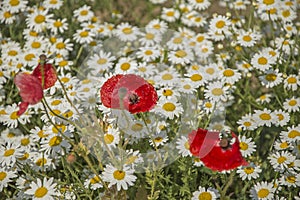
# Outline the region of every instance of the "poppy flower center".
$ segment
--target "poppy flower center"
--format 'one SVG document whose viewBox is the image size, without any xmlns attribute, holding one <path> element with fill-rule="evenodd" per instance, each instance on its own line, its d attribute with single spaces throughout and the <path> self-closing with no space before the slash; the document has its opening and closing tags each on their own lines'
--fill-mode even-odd
<svg viewBox="0 0 300 200">
<path fill-rule="evenodd" d="M 130 94 L 129 97 L 129 101 L 131 105 L 136 104 L 139 102 L 139 98 L 138 95 L 134 94 Z"/>
<path fill-rule="evenodd" d="M 227 149 L 230 147 L 230 142 L 228 138 L 222 138 L 219 143 L 219 144 L 222 148 L 222 149 L 226 150 Z"/>
</svg>

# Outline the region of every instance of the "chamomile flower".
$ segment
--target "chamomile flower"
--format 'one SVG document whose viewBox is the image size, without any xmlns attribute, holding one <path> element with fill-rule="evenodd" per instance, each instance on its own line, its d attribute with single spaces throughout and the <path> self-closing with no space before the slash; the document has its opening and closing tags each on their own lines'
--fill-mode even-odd
<svg viewBox="0 0 300 200">
<path fill-rule="evenodd" d="M 26 42 L 24 46 L 24 49 L 27 51 L 35 52 L 37 54 L 42 54 L 48 50 L 50 45 L 50 43 L 48 39 L 43 37 L 36 37 L 27 41 Z"/>
<path fill-rule="evenodd" d="M 194 57 L 192 53 L 191 49 L 179 49 L 175 51 L 170 51 L 168 55 L 168 59 L 171 63 L 175 64 L 179 64 L 183 65 L 188 64 L 194 59 Z"/>
<path fill-rule="evenodd" d="M 241 152 L 243 157 L 248 157 L 252 155 L 256 150 L 256 145 L 254 141 L 253 143 L 251 136 L 250 138 L 246 138 L 246 136 L 240 136 L 239 134 L 239 138 L 240 144 L 239 142 L 240 150 Z"/>
<path fill-rule="evenodd" d="M 278 15 L 280 19 L 284 22 L 291 22 L 295 19 L 297 18 L 297 14 L 294 10 L 290 8 L 280 7 L 278 11 Z"/>
<path fill-rule="evenodd" d="M 151 76 L 157 73 L 157 70 L 155 65 L 147 63 L 148 62 L 139 62 L 137 67 L 136 68 L 134 73 L 141 76 L 141 77 L 146 78 Z"/>
<path fill-rule="evenodd" d="M 178 84 L 179 80 L 179 73 L 173 68 L 169 68 L 165 70 L 158 73 L 154 78 L 155 83 L 156 83 L 160 86 L 174 86 Z"/>
<path fill-rule="evenodd" d="M 176 51 L 175 50 L 185 49 L 184 48 L 188 45 L 188 41 L 187 38 L 186 38 L 182 36 L 178 33 L 175 33 L 171 39 L 166 43 L 166 45 L 168 48 L 168 49 Z"/>
<path fill-rule="evenodd" d="M 282 185 L 284 185 L 288 187 L 292 187 L 296 188 L 300 186 L 300 174 L 284 174 L 279 180 L 279 184 Z"/>
<path fill-rule="evenodd" d="M 39 172 L 37 171 L 42 171 L 46 170 L 48 171 L 56 168 L 54 160 L 51 158 L 49 154 L 42 152 L 34 152 L 30 154 L 29 159 L 31 160 L 31 164 L 30 165 L 33 170 Z"/>
<path fill-rule="evenodd" d="M 89 176 L 89 178 L 84 181 L 84 184 L 85 188 L 91 188 L 92 190 L 96 190 L 103 187 L 102 183 L 101 185 L 100 177 L 97 175 L 91 174 L 93 175 Z"/>
<path fill-rule="evenodd" d="M 277 117 L 278 118 L 276 122 L 275 123 L 276 126 L 280 126 L 282 127 L 286 125 L 288 125 L 286 124 L 290 121 L 290 117 L 289 113 L 284 111 L 280 109 L 281 110 L 276 110 L 273 112 Z"/>
<path fill-rule="evenodd" d="M 55 156 L 56 155 L 64 155 L 69 151 L 71 146 L 67 140 L 62 137 L 61 133 L 51 133 L 45 138 L 41 141 L 41 144 L 40 151 L 45 151 L 45 152 Z M 65 134 L 64 132 L 63 134 Z"/>
<path fill-rule="evenodd" d="M 204 10 L 208 8 L 211 4 L 212 3 L 208 0 L 201 0 L 203 1 L 195 0 L 188 0 L 188 1 L 192 6 L 194 9 L 200 10 Z"/>
<path fill-rule="evenodd" d="M 7 184 L 13 181 L 14 180 L 10 180 L 17 177 L 18 175 L 17 176 L 16 171 L 13 171 L 5 170 L 3 167 L 0 171 L 0 192 L 2 192 L 4 188 L 5 188 L 9 185 Z"/>
<path fill-rule="evenodd" d="M 237 42 L 238 43 L 242 46 L 245 47 L 250 47 L 254 46 L 257 42 L 259 39 L 260 41 L 261 36 L 258 32 L 257 34 L 256 32 L 251 30 L 247 31 L 246 31 L 243 30 L 238 33 Z"/>
<path fill-rule="evenodd" d="M 3 7 L 5 7 L 9 8 L 10 12 L 13 13 L 17 13 L 21 11 L 24 11 L 27 7 L 28 1 L 26 0 L 20 1 L 4 0 L 3 3 Z"/>
<path fill-rule="evenodd" d="M 262 52 L 254 54 L 254 55 L 251 59 L 251 63 L 253 67 L 263 72 L 266 70 L 270 69 L 275 62 L 275 61 L 272 56 L 266 53 Z"/>
<path fill-rule="evenodd" d="M 228 93 L 228 89 L 230 89 L 226 86 L 224 86 L 224 83 L 220 81 L 216 81 L 208 84 L 206 89 L 204 90 L 204 94 L 205 98 L 211 100 L 212 102 L 216 102 L 221 101 L 226 102 L 228 97 L 227 98 Z"/>
<path fill-rule="evenodd" d="M 136 54 L 139 59 L 140 57 L 143 61 L 148 62 L 153 61 L 159 57 L 160 55 L 160 50 L 157 49 L 152 47 L 142 47 L 140 48 L 139 48 Z"/>
<path fill-rule="evenodd" d="M 142 46 L 149 47 L 151 46 L 152 47 L 155 45 L 160 43 L 162 39 L 162 37 L 161 33 L 160 33 L 154 29 L 155 30 L 148 28 L 145 33 L 143 32 L 142 31 L 140 35 L 139 42 L 140 42 Z"/>
<path fill-rule="evenodd" d="M 20 56 L 22 52 L 20 44 L 16 42 L 12 41 L 6 43 L 1 45 L 1 55 L 3 60 L 8 62 L 13 61 L 18 61 L 19 57 Z"/>
<path fill-rule="evenodd" d="M 149 142 L 152 147 L 156 148 L 160 146 L 163 146 L 168 140 L 169 139 L 166 133 L 167 132 L 161 132 L 152 136 L 150 136 Z"/>
<path fill-rule="evenodd" d="M 300 103 L 300 99 L 299 97 L 295 97 L 293 96 L 292 98 L 288 99 L 285 100 L 283 104 L 283 108 L 290 113 L 291 112 L 295 112 L 299 111 Z"/>
<path fill-rule="evenodd" d="M 184 111 L 182 106 L 181 103 L 177 102 L 177 99 L 173 99 L 175 98 L 171 99 L 159 99 L 159 100 L 154 110 L 152 110 L 156 113 L 158 113 L 170 119 L 174 119 L 175 116 L 180 117 L 178 116 L 184 112 L 182 111 Z"/>
<path fill-rule="evenodd" d="M 5 125 L 9 128 L 16 128 L 18 125 L 18 123 L 24 124 L 25 122 L 24 118 L 28 116 L 26 116 L 24 114 L 20 116 L 18 115 L 17 114 L 17 113 L 19 109 L 15 103 L 11 105 L 10 105 L 5 108 L 5 114 L 1 117 L 0 121 L 2 121 L 4 125 Z"/>
<path fill-rule="evenodd" d="M 280 37 L 275 39 L 275 44 L 277 48 L 283 50 L 284 53 L 288 55 L 292 54 L 293 52 L 294 51 L 298 51 L 295 49 L 290 48 L 295 45 L 295 40 L 294 40 L 290 38 L 286 38 Z"/>
<path fill-rule="evenodd" d="M 295 125 L 290 126 L 292 127 L 287 127 L 287 130 L 285 131 L 281 131 L 280 133 L 280 137 L 281 139 L 286 141 L 289 142 L 295 142 L 300 140 L 300 125 L 299 125 L 295 127 Z"/>
<path fill-rule="evenodd" d="M 235 0 L 232 5 L 231 3 L 229 6 L 234 9 L 237 10 L 246 10 L 247 6 L 251 4 L 251 2 L 247 0 Z"/>
<path fill-rule="evenodd" d="M 272 166 L 275 170 L 283 170 L 288 167 L 289 164 L 295 160 L 295 156 L 290 153 L 287 151 L 279 151 L 281 152 L 276 152 L 271 154 L 268 158 L 269 159 Z"/>
<path fill-rule="evenodd" d="M 0 12 L 0 22 L 6 24 L 13 24 L 16 19 L 16 14 L 11 13 L 10 9 L 7 7 L 1 7 Z"/>
<path fill-rule="evenodd" d="M 86 44 L 92 42 L 94 38 L 95 34 L 92 32 L 86 29 L 79 29 L 79 31 L 78 29 L 74 35 L 73 33 L 73 38 L 77 43 L 82 44 Z"/>
<path fill-rule="evenodd" d="M 145 31 L 149 31 L 151 32 L 163 34 L 164 33 L 167 31 L 168 27 L 167 23 L 158 19 L 154 19 L 152 20 L 147 24 L 145 28 L 147 30 Z"/>
<path fill-rule="evenodd" d="M 27 51 L 25 50 L 21 53 L 20 58 L 21 62 L 25 65 L 23 66 L 35 66 L 39 61 L 39 56 L 38 52 L 32 51 Z"/>
<path fill-rule="evenodd" d="M 61 8 L 62 4 L 63 6 L 64 1 L 62 0 L 45 0 L 44 2 L 43 0 L 43 5 L 45 8 L 52 9 L 57 9 Z"/>
<path fill-rule="evenodd" d="M 121 57 L 118 61 L 115 66 L 115 73 L 120 74 L 127 74 L 133 72 L 135 70 L 137 66 L 137 62 L 133 58 L 129 57 Z"/>
<path fill-rule="evenodd" d="M 200 200 L 205 199 L 216 200 L 220 195 L 216 189 L 212 188 L 207 188 L 207 189 L 203 187 L 199 186 L 198 190 L 194 192 L 193 193 L 192 200 Z"/>
<path fill-rule="evenodd" d="M 138 165 L 142 163 L 143 163 L 143 158 L 140 152 L 138 151 L 140 150 L 134 151 L 132 150 L 134 149 L 129 149 L 131 150 L 126 150 L 126 158 L 124 159 L 125 163 L 124 164 L 129 166 L 133 168 L 134 168 Z"/>
<path fill-rule="evenodd" d="M 248 114 L 244 115 L 240 120 L 238 120 L 237 124 L 239 124 L 242 129 L 245 130 L 255 130 L 258 126 L 257 122 L 255 120 L 254 116 L 250 114 Z"/>
<path fill-rule="evenodd" d="M 15 142 L 8 142 L 4 145 L 1 145 L 0 148 L 0 162 L 2 167 L 6 167 L 8 168 L 13 167 L 16 162 L 17 158 L 18 158 L 22 157 L 22 153 L 23 149 L 21 147 L 19 143 Z"/>
<path fill-rule="evenodd" d="M 211 81 L 212 80 L 221 78 L 219 76 L 221 69 L 219 69 L 218 65 L 215 63 L 214 63 L 204 66 L 203 70 L 204 76 L 207 81 Z"/>
<path fill-rule="evenodd" d="M 118 146 L 120 139 L 120 133 L 119 129 L 113 128 L 114 127 L 109 127 L 105 133 L 104 134 L 103 142 L 108 146 L 108 148 L 116 147 L 117 144 Z"/>
<path fill-rule="evenodd" d="M 176 149 L 178 149 L 179 153 L 182 157 L 186 157 L 190 156 L 188 157 L 192 156 L 191 152 L 190 151 L 190 147 L 188 139 L 186 136 L 181 136 L 181 137 L 177 139 L 176 144 Z"/>
<path fill-rule="evenodd" d="M 194 82 L 189 79 L 186 78 L 184 79 L 185 78 L 181 79 L 178 85 L 178 91 L 184 93 L 188 94 L 192 94 L 196 92 L 196 84 L 194 84 Z"/>
<path fill-rule="evenodd" d="M 300 86 L 299 74 L 298 76 L 294 74 L 292 74 L 290 75 L 284 79 L 284 88 L 290 90 L 294 91 L 297 90 L 298 86 Z"/>
<path fill-rule="evenodd" d="M 29 189 L 25 191 L 25 194 L 31 195 L 31 198 L 34 200 L 53 200 L 57 198 L 54 198 L 60 195 L 60 193 L 56 188 L 57 184 L 53 182 L 54 180 L 54 178 L 53 177 L 47 180 L 46 176 L 45 178 L 44 176 L 43 182 L 41 179 L 37 178 L 36 182 L 32 182 Z"/>
<path fill-rule="evenodd" d="M 233 84 L 238 81 L 241 77 L 241 75 L 237 70 L 228 68 L 223 69 L 220 73 L 221 75 L 222 73 L 222 81 L 224 81 L 226 83 Z"/>
<path fill-rule="evenodd" d="M 113 67 L 113 62 L 114 62 L 116 58 L 109 52 L 107 53 L 102 50 L 101 49 L 98 53 L 93 55 L 88 59 L 87 64 L 92 71 L 92 73 L 97 73 L 101 74 L 106 71 Z"/>
<path fill-rule="evenodd" d="M 48 10 L 47 9 L 43 10 L 35 9 L 31 14 L 30 13 L 26 19 L 26 23 L 28 28 L 35 31 L 39 33 L 43 31 L 43 30 L 47 28 L 47 23 L 48 25 L 49 19 L 54 15 L 52 14 L 48 14 Z"/>
<path fill-rule="evenodd" d="M 291 146 L 288 142 L 280 139 L 279 139 L 275 141 L 274 148 L 279 151 L 282 150 L 288 150 Z"/>
<path fill-rule="evenodd" d="M 270 127 L 271 127 L 271 124 L 274 124 L 277 120 L 277 116 L 275 116 L 275 114 L 270 110 L 266 108 L 263 109 L 265 110 L 255 110 L 255 114 L 253 116 L 259 127 L 260 126 L 265 126 L 263 125 Z"/>
<path fill-rule="evenodd" d="M 260 96 L 258 96 L 260 97 L 256 99 L 256 101 L 263 104 L 264 103 L 270 103 L 272 95 L 270 94 L 264 94 Z"/>
<path fill-rule="evenodd" d="M 120 24 L 119 24 L 114 31 L 115 35 L 122 41 L 126 42 L 127 41 L 133 41 L 137 39 L 140 32 L 138 28 L 129 24 L 130 23 L 124 22 Z"/>
<path fill-rule="evenodd" d="M 268 69 L 270 70 L 266 70 L 264 75 L 260 76 L 259 77 L 260 80 L 262 85 L 266 87 L 267 88 L 273 88 L 275 86 L 279 85 L 282 81 L 282 74 L 281 72 L 280 74 L 278 69 L 274 70 L 272 69 Z"/>
<path fill-rule="evenodd" d="M 276 188 L 273 187 L 273 183 L 263 182 L 259 182 L 255 184 L 250 191 L 250 195 L 253 199 L 258 200 L 271 200 L 273 199 Z"/>
<path fill-rule="evenodd" d="M 59 33 L 64 33 L 67 29 L 68 31 L 68 26 L 67 19 L 65 18 L 61 19 L 49 19 L 49 21 L 48 22 L 50 31 L 55 35 Z"/>
<path fill-rule="evenodd" d="M 63 40 L 65 39 L 62 38 L 58 38 L 55 42 L 55 43 L 51 45 L 50 50 L 52 53 L 61 54 L 63 56 L 68 56 L 69 54 L 73 49 L 73 45 L 70 41 L 70 39 Z"/>
<path fill-rule="evenodd" d="M 229 27 L 231 24 L 230 19 L 229 21 L 228 17 L 220 15 L 216 15 L 218 16 L 214 16 L 210 21 L 209 26 L 209 32 L 213 33 L 222 34 L 222 33 L 227 34 L 229 33 Z"/>
<path fill-rule="evenodd" d="M 74 15 L 75 18 L 80 22 L 82 22 L 90 20 L 94 15 L 93 11 L 91 11 L 91 7 L 86 5 L 83 5 L 83 6 L 73 11 Z"/>
<path fill-rule="evenodd" d="M 163 8 L 161 16 L 162 19 L 168 22 L 173 22 L 180 17 L 180 12 L 177 10 L 173 8 L 169 8 L 163 7 Z"/>
<path fill-rule="evenodd" d="M 179 94 L 178 90 L 173 87 L 163 87 L 158 90 L 157 91 L 158 96 L 160 96 L 162 98 L 176 98 L 180 97 L 180 92 Z"/>
<path fill-rule="evenodd" d="M 121 169 L 120 167 L 119 169 L 110 164 L 107 164 L 102 174 L 103 180 L 110 183 L 109 184 L 108 186 L 109 188 L 115 185 L 117 186 L 117 190 L 120 191 L 121 189 L 126 190 L 128 190 L 128 186 L 133 186 L 137 178 L 134 174 L 134 169 L 133 169 L 126 165 L 123 165 Z"/>
<path fill-rule="evenodd" d="M 243 166 L 238 168 L 237 172 L 242 180 L 248 179 L 247 180 L 257 179 L 259 177 L 259 173 L 263 172 L 261 171 L 263 170 L 259 167 L 261 166 L 255 166 L 252 162 L 251 164 L 247 166 Z"/>
</svg>

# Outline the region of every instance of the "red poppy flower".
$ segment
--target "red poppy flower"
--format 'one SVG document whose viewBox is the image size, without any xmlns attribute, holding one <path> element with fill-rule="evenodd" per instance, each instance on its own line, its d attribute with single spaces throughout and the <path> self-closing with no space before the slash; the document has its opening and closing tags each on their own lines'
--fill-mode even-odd
<svg viewBox="0 0 300 200">
<path fill-rule="evenodd" d="M 189 135 L 190 150 L 193 155 L 200 158 L 200 159 L 205 165 L 207 167 L 213 170 L 218 171 L 229 170 L 234 169 L 242 165 L 247 165 L 246 160 L 242 157 L 239 144 L 238 137 L 232 132 L 227 135 L 220 138 L 220 132 L 210 132 L 204 129 L 198 129 L 198 131 L 192 131 Z"/>
<path fill-rule="evenodd" d="M 19 116 L 23 114 L 27 109 L 29 104 L 32 105 L 38 103 L 43 97 L 43 90 L 40 82 L 38 78 L 30 74 L 24 73 L 20 73 L 15 76 L 14 81 L 14 82 L 19 89 L 22 100 L 21 104 L 19 106 L 19 110 L 17 113 Z"/>
<path fill-rule="evenodd" d="M 121 75 L 123 74 L 119 74 L 112 77 L 105 82 L 102 87 L 100 91 L 101 100 L 104 106 L 111 108 L 120 109 L 124 108 L 125 109 L 132 113 L 136 113 L 149 111 L 151 109 L 156 105 L 158 98 L 155 88 L 145 80 L 141 77 L 133 74 Z"/>
<path fill-rule="evenodd" d="M 32 75 L 38 78 L 41 84 L 43 83 L 42 81 L 44 77 L 44 84 L 43 89 L 46 89 L 53 86 L 57 80 L 57 76 L 56 71 L 52 64 L 47 63 L 41 64 L 41 63 L 33 70 Z"/>
</svg>

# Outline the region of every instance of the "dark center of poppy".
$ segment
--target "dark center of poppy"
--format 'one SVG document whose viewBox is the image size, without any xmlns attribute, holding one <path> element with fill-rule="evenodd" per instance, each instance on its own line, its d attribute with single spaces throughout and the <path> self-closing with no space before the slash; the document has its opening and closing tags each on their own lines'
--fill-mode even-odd
<svg viewBox="0 0 300 200">
<path fill-rule="evenodd" d="M 230 146 L 230 139 L 228 138 L 222 138 L 219 143 L 219 144 L 222 148 L 223 149 L 225 150 L 229 148 Z"/>
<path fill-rule="evenodd" d="M 130 94 L 129 96 L 129 100 L 130 104 L 137 104 L 139 101 L 139 96 L 133 93 L 134 94 Z"/>
</svg>

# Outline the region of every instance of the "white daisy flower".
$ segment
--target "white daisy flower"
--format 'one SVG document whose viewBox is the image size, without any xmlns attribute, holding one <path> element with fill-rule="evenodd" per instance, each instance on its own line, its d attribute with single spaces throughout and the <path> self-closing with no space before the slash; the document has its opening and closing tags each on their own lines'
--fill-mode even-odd
<svg viewBox="0 0 300 200">
<path fill-rule="evenodd" d="M 245 115 L 237 122 L 243 130 L 255 130 L 258 126 L 258 125 L 254 118 L 251 114 L 247 114 Z"/>
<path fill-rule="evenodd" d="M 167 98 L 176 98 L 180 97 L 180 92 L 179 94 L 178 90 L 173 87 L 163 87 L 158 90 L 157 91 L 158 96 L 162 98 L 164 97 Z"/>
<path fill-rule="evenodd" d="M 271 99 L 272 95 L 270 94 L 265 94 L 261 95 L 258 99 L 257 97 L 256 102 L 263 103 L 261 104 L 266 103 L 270 103 L 271 101 Z"/>
<path fill-rule="evenodd" d="M 34 53 L 41 55 L 39 54 L 44 54 L 44 52 L 48 52 L 50 45 L 50 43 L 48 39 L 43 37 L 35 37 L 25 42 L 24 49 L 27 51 L 36 52 Z"/>
<path fill-rule="evenodd" d="M 261 182 L 259 182 L 255 184 L 250 191 L 250 195 L 253 199 L 258 200 L 273 200 L 274 195 L 276 188 L 273 187 L 273 183 Z"/>
<path fill-rule="evenodd" d="M 89 176 L 89 178 L 84 181 L 84 184 L 85 188 L 91 188 L 92 190 L 96 190 L 103 187 L 103 186 L 100 180 L 100 177 L 97 175 L 91 174 L 93 175 Z"/>
<path fill-rule="evenodd" d="M 49 26 L 48 27 L 53 34 L 55 35 L 59 33 L 63 33 L 68 30 L 68 26 L 69 24 L 67 23 L 67 19 L 65 18 L 61 19 L 49 19 L 48 24 Z"/>
<path fill-rule="evenodd" d="M 5 7 L 9 8 L 10 12 L 13 13 L 17 13 L 23 11 L 27 8 L 28 1 L 26 0 L 18 1 L 20 0 L 4 0 L 2 6 Z"/>
<path fill-rule="evenodd" d="M 149 142 L 152 147 L 156 148 L 160 146 L 163 146 L 168 140 L 169 139 L 166 133 L 167 132 L 161 132 L 152 136 L 150 136 Z"/>
<path fill-rule="evenodd" d="M 137 67 L 136 68 L 134 73 L 141 76 L 145 78 L 150 77 L 157 73 L 157 70 L 155 65 L 154 64 L 150 64 L 146 62 L 139 62 Z"/>
<path fill-rule="evenodd" d="M 133 186 L 137 178 L 134 174 L 134 169 L 130 168 L 129 166 L 123 165 L 122 168 L 119 169 L 110 164 L 107 164 L 102 174 L 103 180 L 110 183 L 109 184 L 108 186 L 109 188 L 114 185 L 118 186 L 117 187 L 117 190 L 120 191 L 121 189 L 126 190 L 128 190 L 128 186 Z"/>
<path fill-rule="evenodd" d="M 200 200 L 205 199 L 216 200 L 220 195 L 218 191 L 216 189 L 212 188 L 207 188 L 207 189 L 203 187 L 199 186 L 198 190 L 194 192 L 193 193 L 192 200 Z"/>
<path fill-rule="evenodd" d="M 190 151 L 190 147 L 188 139 L 186 136 L 181 136 L 181 137 L 177 139 L 176 143 L 177 145 L 176 144 L 176 149 L 178 149 L 179 153 L 182 157 L 191 157 L 192 155 Z"/>
<path fill-rule="evenodd" d="M 130 57 L 121 57 L 116 64 L 115 69 L 115 73 L 118 74 L 130 73 L 134 71 L 134 69 L 135 71 L 137 67 L 137 63 L 136 60 Z"/>
<path fill-rule="evenodd" d="M 110 148 L 115 147 L 119 144 L 120 138 L 120 131 L 118 129 L 111 127 L 110 126 L 104 134 L 104 141 L 108 147 L 108 148 L 112 149 Z"/>
<path fill-rule="evenodd" d="M 87 5 L 83 5 L 83 6 L 73 11 L 74 17 L 80 22 L 82 22 L 90 20 L 94 15 L 93 11 L 91 11 L 91 7 Z"/>
<path fill-rule="evenodd" d="M 204 165 L 204 163 L 199 159 L 201 158 L 195 157 L 194 158 L 193 163 L 194 161 L 193 165 L 197 167 L 205 166 Z"/>
<path fill-rule="evenodd" d="M 9 7 L 1 7 L 0 12 L 0 22 L 6 24 L 13 24 L 15 22 L 16 18 L 16 14 L 15 14 L 11 12 Z"/>
<path fill-rule="evenodd" d="M 226 83 L 233 84 L 238 81 L 241 77 L 241 75 L 237 70 L 228 68 L 223 69 L 220 73 L 222 76 L 222 81 Z"/>
<path fill-rule="evenodd" d="M 63 137 L 61 134 L 61 133 L 50 133 L 47 137 L 42 139 L 41 144 L 40 151 L 44 151 L 46 153 L 53 155 L 53 156 L 58 155 L 65 155 L 70 150 L 71 146 L 69 142 L 65 139 Z M 63 133 L 64 135 L 65 133 L 65 132 Z"/>
<path fill-rule="evenodd" d="M 194 56 L 191 49 L 181 49 L 174 51 L 170 51 L 168 55 L 168 60 L 173 64 L 180 64 L 182 65 L 189 64 L 192 60 L 193 62 Z"/>
<path fill-rule="evenodd" d="M 129 149 L 131 150 L 126 150 L 126 158 L 124 160 L 125 163 L 124 164 L 129 166 L 135 169 L 136 165 L 143 163 L 143 158 L 140 152 L 138 151 L 140 150 L 134 151 L 132 150 L 134 149 Z"/>
<path fill-rule="evenodd" d="M 140 33 L 139 29 L 137 27 L 133 26 L 126 22 L 122 22 L 124 23 L 119 24 L 114 31 L 115 35 L 122 41 L 126 42 L 127 41 L 135 41 Z"/>
<path fill-rule="evenodd" d="M 221 101 L 226 102 L 228 98 L 228 89 L 230 89 L 226 86 L 224 86 L 224 83 L 220 81 L 216 81 L 208 84 L 206 89 L 204 90 L 204 94 L 205 98 L 211 100 L 213 102 L 217 102 Z"/>
<path fill-rule="evenodd" d="M 274 70 L 272 69 L 268 69 L 270 70 L 266 70 L 264 75 L 260 76 L 259 77 L 260 80 L 262 85 L 265 86 L 267 87 L 265 88 L 273 88 L 275 86 L 279 85 L 282 81 L 282 73 L 280 73 L 278 69 Z"/>
<path fill-rule="evenodd" d="M 210 81 L 216 79 L 220 79 L 219 75 L 221 71 L 221 70 L 217 64 L 215 63 L 214 63 L 204 66 L 203 70 L 205 79 L 208 81 Z"/>
<path fill-rule="evenodd" d="M 184 93 L 188 94 L 192 94 L 196 92 L 197 84 L 196 84 L 192 81 L 191 80 L 186 78 L 182 78 L 179 83 L 178 87 L 178 91 Z"/>
<path fill-rule="evenodd" d="M 250 1 L 246 0 L 236 0 L 232 3 L 234 4 L 229 4 L 230 8 L 237 10 L 246 10 L 248 5 L 252 4 L 251 3 Z"/>
<path fill-rule="evenodd" d="M 143 61 L 148 62 L 156 60 L 160 55 L 160 50 L 156 49 L 158 48 L 152 47 L 140 47 L 137 51 L 136 55 L 137 57 L 142 59 Z"/>
<path fill-rule="evenodd" d="M 192 6 L 194 9 L 200 10 L 204 10 L 208 8 L 211 4 L 212 3 L 208 0 L 200 0 L 202 1 L 196 0 L 188 0 L 188 1 Z"/>
<path fill-rule="evenodd" d="M 295 142 L 300 140 L 300 125 L 299 125 L 295 127 L 295 125 L 290 126 L 292 127 L 287 127 L 287 131 L 281 131 L 280 133 L 280 137 L 282 140 L 286 140 L 288 142 Z"/>
<path fill-rule="evenodd" d="M 282 150 L 288 150 L 291 146 L 288 142 L 283 140 L 278 139 L 275 141 L 274 148 L 279 151 Z"/>
<path fill-rule="evenodd" d="M 299 74 L 298 76 L 294 74 L 292 74 L 290 75 L 284 79 L 284 88 L 290 90 L 294 91 L 297 90 L 298 86 L 300 86 Z"/>
<path fill-rule="evenodd" d="M 163 7 L 162 13 L 161 16 L 162 19 L 168 22 L 173 22 L 180 17 L 180 12 L 177 10 L 173 8 L 169 8 Z"/>
<path fill-rule="evenodd" d="M 155 46 L 155 45 L 160 43 L 162 39 L 162 34 L 155 29 L 147 28 L 146 27 L 146 32 L 144 33 L 143 31 L 140 35 L 139 41 L 141 44 L 141 46 L 150 47 L 151 45 L 151 47 Z"/>
<path fill-rule="evenodd" d="M 16 162 L 18 158 L 21 158 L 23 154 L 22 153 L 23 149 L 21 147 L 19 143 L 15 142 L 8 142 L 5 144 L 0 146 L 0 162 L 2 167 L 12 168 Z"/>
<path fill-rule="evenodd" d="M 10 180 L 19 176 L 17 174 L 16 175 L 17 171 L 9 171 L 2 168 L 0 171 L 0 192 L 2 192 L 4 188 L 5 188 L 9 185 L 7 184 L 13 181 L 14 180 Z"/>
<path fill-rule="evenodd" d="M 48 9 L 57 9 L 61 8 L 62 4 L 63 6 L 64 1 L 62 0 L 44 0 L 43 2 L 43 6 Z"/>
<path fill-rule="evenodd" d="M 30 185 L 30 189 L 26 190 L 25 193 L 26 194 L 31 195 L 32 199 L 35 200 L 54 200 L 60 195 L 61 195 L 59 191 L 56 188 L 57 184 L 55 183 L 53 183 L 54 178 L 53 177 L 48 180 L 47 179 L 45 176 L 42 182 L 42 180 L 38 178 L 37 181 L 38 182 L 32 182 Z"/>
<path fill-rule="evenodd" d="M 255 166 L 252 162 L 250 165 L 246 166 L 238 167 L 237 173 L 238 173 L 242 180 L 248 179 L 247 180 L 257 179 L 259 177 L 259 173 L 263 172 L 261 171 L 263 170 L 259 167 L 261 166 Z"/>
<path fill-rule="evenodd" d="M 53 17 L 53 14 L 48 14 L 49 9 L 48 11 L 47 9 L 43 10 L 35 9 L 31 14 L 30 13 L 26 19 L 26 23 L 28 28 L 35 31 L 39 33 L 46 29 L 48 24 L 51 17 Z"/>
<path fill-rule="evenodd" d="M 255 112 L 253 116 L 259 127 L 260 126 L 264 126 L 264 125 L 269 127 L 277 121 L 277 116 L 275 116 L 275 114 L 270 110 L 266 108 L 263 109 L 265 110 L 255 110 Z"/>
<path fill-rule="evenodd" d="M 279 151 L 281 152 L 276 152 L 271 154 L 268 158 L 269 159 L 272 166 L 275 170 L 283 170 L 288 167 L 289 164 L 295 160 L 295 156 L 290 153 L 287 151 Z"/>
<path fill-rule="evenodd" d="M 102 50 L 101 50 L 96 54 L 92 55 L 88 60 L 87 62 L 88 68 L 92 70 L 92 73 L 97 73 L 102 74 L 103 72 L 108 70 L 111 69 L 116 58 L 109 52 L 107 53 Z"/>
<path fill-rule="evenodd" d="M 95 34 L 92 32 L 86 29 L 79 29 L 79 31 L 78 29 L 74 35 L 73 33 L 73 38 L 77 43 L 82 44 L 86 44 L 92 42 L 94 38 Z"/>
<path fill-rule="evenodd" d="M 147 24 L 145 28 L 147 32 L 149 31 L 151 32 L 163 34 L 164 33 L 167 31 L 168 27 L 167 23 L 158 19 L 154 19 L 152 20 Z"/>
<path fill-rule="evenodd" d="M 256 145 L 254 141 L 253 142 L 251 136 L 250 138 L 246 138 L 246 136 L 240 136 L 239 134 L 239 139 L 240 143 L 239 144 L 241 153 L 243 157 L 248 157 L 252 155 L 256 150 Z"/>
<path fill-rule="evenodd" d="M 280 109 L 281 110 L 276 110 L 273 112 L 276 116 L 277 114 L 278 119 L 276 123 L 275 121 L 275 125 L 277 126 L 281 126 L 282 127 L 286 125 L 287 125 L 290 120 L 290 116 L 289 113 L 284 111 Z"/>
<path fill-rule="evenodd" d="M 300 174 L 286 174 L 284 175 L 279 179 L 279 183 L 280 185 L 284 185 L 288 187 L 290 187 L 299 188 L 300 184 Z"/>
<path fill-rule="evenodd" d="M 59 38 L 51 45 L 50 50 L 54 55 L 54 53 L 56 54 L 60 54 L 62 56 L 68 56 L 71 51 L 72 53 L 73 49 L 73 43 L 70 42 L 70 39 L 68 39 L 64 40 L 63 38 Z"/>
<path fill-rule="evenodd" d="M 55 163 L 53 159 L 51 158 L 49 154 L 42 152 L 34 152 L 30 154 L 29 159 L 31 160 L 31 164 L 30 165 L 33 170 L 38 172 L 39 171 L 48 171 L 54 169 L 56 169 Z"/>
<path fill-rule="evenodd" d="M 152 111 L 156 113 L 158 113 L 170 119 L 174 119 L 175 116 L 179 117 L 179 115 L 183 113 L 183 108 L 181 104 L 182 103 L 177 102 L 177 99 L 162 99 L 164 98 L 160 99 L 159 100 L 156 106 Z"/>
<path fill-rule="evenodd" d="M 254 54 L 252 58 L 251 59 L 251 63 L 253 67 L 263 72 L 265 72 L 265 70 L 267 70 L 271 68 L 274 63 L 275 65 L 275 61 L 272 56 L 263 52 L 258 53 Z"/>
<path fill-rule="evenodd" d="M 178 72 L 173 68 L 169 68 L 165 70 L 160 72 L 156 75 L 155 74 L 154 80 L 157 85 L 165 87 L 166 86 L 173 86 L 177 85 L 180 79 L 180 76 Z"/>
<path fill-rule="evenodd" d="M 285 100 L 283 104 L 283 108 L 290 113 L 293 112 L 297 112 L 299 111 L 300 103 L 300 99 L 299 97 L 295 97 L 293 96 L 292 98 L 288 99 Z"/>
<path fill-rule="evenodd" d="M 237 39 L 237 43 L 238 43 L 242 46 L 247 47 L 251 47 L 255 45 L 258 40 L 260 40 L 261 36 L 261 34 L 251 30 L 245 31 L 246 30 L 243 30 L 239 31 Z"/>
<path fill-rule="evenodd" d="M 210 20 L 209 27 L 209 32 L 213 33 L 222 34 L 229 34 L 229 27 L 231 24 L 230 19 L 229 21 L 228 17 L 220 15 L 216 15 Z"/>
</svg>

